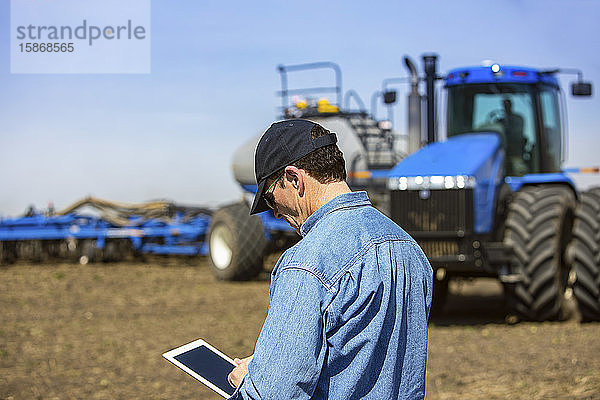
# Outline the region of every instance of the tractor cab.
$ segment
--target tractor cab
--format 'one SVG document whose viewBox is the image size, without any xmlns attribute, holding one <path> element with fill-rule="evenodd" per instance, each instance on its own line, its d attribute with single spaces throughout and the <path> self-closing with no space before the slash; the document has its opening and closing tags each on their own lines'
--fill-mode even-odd
<svg viewBox="0 0 600 400">
<path fill-rule="evenodd" d="M 563 99 L 558 81 L 552 74 L 528 68 L 494 65 L 487 67 L 479 67 L 456 69 L 449 72 L 445 81 L 447 92 L 447 134 L 448 138 L 467 133 L 482 132 L 492 132 L 498 135 L 505 154 L 504 168 L 506 176 L 522 176 L 527 174 L 559 172 L 563 159 L 564 126 L 562 121 L 563 109 Z"/>
</svg>

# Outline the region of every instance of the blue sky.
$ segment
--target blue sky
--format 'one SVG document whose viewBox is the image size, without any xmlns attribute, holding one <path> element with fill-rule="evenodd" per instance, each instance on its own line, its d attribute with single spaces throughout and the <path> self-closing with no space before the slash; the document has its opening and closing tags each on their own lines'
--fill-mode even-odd
<svg viewBox="0 0 600 400">
<path fill-rule="evenodd" d="M 0 1 L 0 215 L 19 215 L 30 203 L 42 208 L 51 200 L 59 209 L 88 194 L 117 201 L 141 201 L 164 198 L 187 204 L 214 206 L 239 199 L 241 193 L 232 176 L 231 167 L 233 151 L 243 142 L 266 128 L 277 116 L 279 80 L 276 65 L 332 60 L 342 67 L 344 89 L 356 89 L 367 103 L 384 78 L 406 75 L 401 56 L 407 54 L 420 63 L 420 56 L 427 51 L 439 54 L 439 72 L 489 59 L 502 63 L 539 67 L 573 67 L 583 69 L 585 79 L 593 81 L 595 93 L 600 87 L 600 2 L 595 0 L 533 1 L 462 1 L 446 2 L 422 1 L 372 2 L 359 1 L 247 2 L 151 1 L 151 74 L 10 74 L 10 1 Z M 600 165 L 600 100 L 596 94 L 592 99 L 575 99 L 567 95 L 568 128 L 570 133 L 568 166 Z M 578 178 L 581 185 L 600 184 L 598 175 Z M 404 109 L 395 109 L 399 130 L 404 128 Z M 561 81 L 566 92 L 574 76 L 562 76 Z"/>
</svg>

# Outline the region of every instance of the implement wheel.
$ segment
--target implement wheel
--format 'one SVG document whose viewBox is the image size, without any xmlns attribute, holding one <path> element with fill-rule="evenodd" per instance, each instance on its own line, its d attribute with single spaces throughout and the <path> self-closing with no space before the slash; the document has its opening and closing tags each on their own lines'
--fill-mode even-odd
<svg viewBox="0 0 600 400">
<path fill-rule="evenodd" d="M 566 247 L 570 240 L 575 206 L 575 198 L 573 193 L 568 187 L 559 185 L 526 186 L 515 195 L 510 203 L 506 223 L 504 242 L 512 251 L 511 270 L 522 278 L 514 283 L 506 284 L 506 293 L 509 307 L 520 319 L 539 321 L 561 319 L 562 315 L 562 308 L 569 275 L 569 268 L 564 258 Z"/>
<path fill-rule="evenodd" d="M 41 240 L 25 240 L 21 241 L 17 241 L 17 246 L 16 246 L 18 258 L 34 263 L 42 263 L 48 259 L 48 253 L 46 252 L 45 243 Z"/>
<path fill-rule="evenodd" d="M 107 240 L 102 251 L 102 262 L 109 263 L 116 262 L 120 261 L 123 257 L 121 250 L 121 242 L 118 240 Z"/>
<path fill-rule="evenodd" d="M 14 241 L 0 241 L 0 265 L 7 265 L 15 262 L 17 258 L 17 252 L 16 245 Z"/>
<path fill-rule="evenodd" d="M 573 231 L 573 238 L 568 249 L 568 258 L 575 272 L 574 293 L 583 321 L 600 321 L 600 188 L 593 188 L 581 194 L 580 201 L 577 207 Z"/>
<path fill-rule="evenodd" d="M 99 253 L 97 248 L 95 244 L 95 240 L 89 239 L 80 240 L 79 256 L 78 260 L 80 265 L 85 265 L 96 262 Z"/>
<path fill-rule="evenodd" d="M 0 241 L 0 265 L 5 265 L 9 264 L 10 260 L 9 253 L 9 246 L 8 242 Z"/>
<path fill-rule="evenodd" d="M 249 215 L 249 207 L 244 203 L 235 203 L 221 208 L 212 215 L 208 237 L 211 269 L 216 278 L 220 280 L 248 280 L 259 274 L 263 267 L 263 258 L 266 242 L 260 217 Z"/>
<path fill-rule="evenodd" d="M 443 311 L 448 296 L 449 288 L 449 278 L 446 274 L 444 270 L 437 269 L 434 275 L 433 290 L 433 300 L 430 313 L 435 316 L 441 315 Z"/>
</svg>

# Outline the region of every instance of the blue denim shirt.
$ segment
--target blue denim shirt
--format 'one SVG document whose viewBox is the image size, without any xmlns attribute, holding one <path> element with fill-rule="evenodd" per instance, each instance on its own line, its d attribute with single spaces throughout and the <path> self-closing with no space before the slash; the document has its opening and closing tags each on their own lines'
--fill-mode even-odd
<svg viewBox="0 0 600 400">
<path fill-rule="evenodd" d="M 282 254 L 272 273 L 268 314 L 258 339 L 248 373 L 232 399 L 415 399 L 424 397 L 427 350 L 427 326 L 432 297 L 432 269 L 421 249 L 407 233 L 371 205 L 365 192 L 354 192 L 337 196 L 310 216 L 301 227 L 302 240 Z"/>
</svg>

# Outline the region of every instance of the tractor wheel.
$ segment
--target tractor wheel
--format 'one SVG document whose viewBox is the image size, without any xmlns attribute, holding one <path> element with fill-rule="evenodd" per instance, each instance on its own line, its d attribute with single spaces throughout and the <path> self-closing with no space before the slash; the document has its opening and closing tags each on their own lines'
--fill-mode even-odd
<svg viewBox="0 0 600 400">
<path fill-rule="evenodd" d="M 563 301 L 569 275 L 569 269 L 564 257 L 566 247 L 570 240 L 575 208 L 575 198 L 573 192 L 567 187 L 559 185 L 526 186 L 515 195 L 509 206 L 504 237 L 504 244 L 512 250 L 511 270 L 522 278 L 514 283 L 506 284 L 505 290 L 509 307 L 516 316 L 522 319 L 539 321 L 563 318 Z"/>
<path fill-rule="evenodd" d="M 568 249 L 568 258 L 575 272 L 574 293 L 583 321 L 600 321 L 600 188 L 593 188 L 581 194 L 580 201 L 577 207 L 573 231 L 573 238 Z"/>
<path fill-rule="evenodd" d="M 217 210 L 212 216 L 208 236 L 211 270 L 218 280 L 248 280 L 259 274 L 263 267 L 263 258 L 266 242 L 260 217 L 249 215 L 249 207 L 244 203 L 235 203 Z"/>
</svg>

